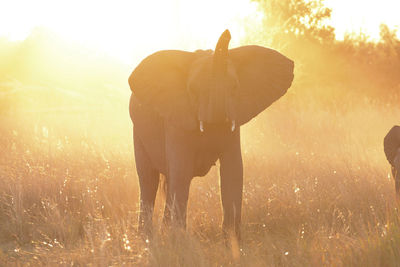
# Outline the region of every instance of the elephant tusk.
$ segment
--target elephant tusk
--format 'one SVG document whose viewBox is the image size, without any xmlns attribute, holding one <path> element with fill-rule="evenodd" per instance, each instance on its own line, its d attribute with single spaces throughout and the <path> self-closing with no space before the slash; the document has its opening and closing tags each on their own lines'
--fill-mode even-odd
<svg viewBox="0 0 400 267">
<path fill-rule="evenodd" d="M 204 132 L 203 121 L 200 121 L 199 127 L 201 132 Z"/>
<path fill-rule="evenodd" d="M 234 131 L 236 127 L 236 123 L 235 120 L 232 120 L 231 125 L 231 131 L 233 132 Z"/>
</svg>

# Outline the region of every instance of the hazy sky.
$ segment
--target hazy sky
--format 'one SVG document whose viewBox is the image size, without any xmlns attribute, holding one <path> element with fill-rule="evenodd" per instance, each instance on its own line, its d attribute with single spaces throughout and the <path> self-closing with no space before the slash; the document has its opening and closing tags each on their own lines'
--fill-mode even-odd
<svg viewBox="0 0 400 267">
<path fill-rule="evenodd" d="M 351 32 L 352 31 L 358 32 L 361 30 L 375 38 L 379 38 L 379 28 L 380 24 L 384 23 L 391 27 L 391 28 L 398 29 L 400 25 L 400 18 L 399 14 L 400 10 L 400 0 L 378 0 L 380 1 L 372 0 L 325 0 L 326 5 L 332 8 L 332 24 L 336 29 L 336 33 L 339 39 L 343 37 L 344 33 L 347 31 Z"/>
<path fill-rule="evenodd" d="M 134 54 L 151 52 L 157 49 L 174 48 L 194 49 L 199 48 L 213 48 L 219 35 L 226 27 L 232 31 L 232 46 L 237 45 L 244 32 L 242 26 L 244 21 L 249 25 L 256 27 L 261 23 L 262 14 L 257 11 L 256 4 L 247 0 L 201 0 L 144 0 L 137 1 L 117 0 L 113 1 L 73 0 L 66 1 L 54 0 L 12 0 L 8 1 L 0 0 L 0 35 L 15 40 L 21 40 L 28 36 L 32 29 L 38 26 L 45 26 L 65 38 L 91 47 L 95 47 L 121 59 L 129 60 Z M 340 39 L 346 31 L 357 31 L 361 29 L 374 37 L 379 37 L 379 27 L 380 23 L 386 23 L 393 28 L 400 24 L 397 13 L 400 9 L 400 0 L 382 0 L 378 1 L 356 0 L 326 0 L 326 4 L 333 8 L 332 23 Z"/>
</svg>

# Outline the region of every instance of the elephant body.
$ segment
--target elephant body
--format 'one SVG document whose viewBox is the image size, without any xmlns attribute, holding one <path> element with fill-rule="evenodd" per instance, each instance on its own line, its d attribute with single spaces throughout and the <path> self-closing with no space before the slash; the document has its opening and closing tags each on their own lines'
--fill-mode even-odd
<svg viewBox="0 0 400 267">
<path fill-rule="evenodd" d="M 167 175 L 167 163 L 165 147 L 165 141 L 166 131 L 163 117 L 158 114 L 153 109 L 139 104 L 139 103 L 132 94 L 130 101 L 131 117 L 134 123 L 134 131 L 136 131 L 137 137 L 143 144 L 144 149 L 148 155 L 153 166 L 163 175 Z M 233 142 L 234 134 L 229 130 L 230 125 L 224 124 L 222 125 L 207 125 L 207 131 L 203 133 L 199 131 L 190 131 L 182 132 L 182 139 L 185 140 L 186 146 L 190 149 L 193 154 L 194 160 L 193 170 L 191 174 L 193 177 L 206 175 L 218 159 L 220 154 L 226 150 L 229 144 Z"/>
<path fill-rule="evenodd" d="M 134 127 L 133 135 L 135 150 L 135 158 L 140 187 L 140 204 L 139 229 L 150 229 L 155 197 L 158 187 L 160 174 L 165 175 L 167 192 L 164 219 L 165 223 L 174 222 L 185 226 L 190 183 L 193 177 L 206 175 L 212 166 L 219 160 L 220 168 L 221 199 L 224 213 L 223 228 L 225 233 L 234 233 L 238 237 L 240 224 L 243 181 L 243 172 L 240 142 L 240 127 L 286 93 L 292 82 L 294 65 L 293 61 L 274 50 L 258 46 L 246 46 L 228 50 L 230 35 L 229 31 L 225 31 L 221 36 L 214 51 L 203 51 L 189 52 L 174 50 L 159 51 L 145 58 L 135 69 L 129 78 L 129 84 L 132 91 L 129 110 Z"/>
<path fill-rule="evenodd" d="M 392 172 L 395 182 L 395 187 L 398 197 L 400 197 L 400 126 L 396 126 L 398 125 L 392 127 L 390 131 L 387 134 L 384 139 L 384 151 L 387 159 L 390 164 L 391 164 Z"/>
</svg>

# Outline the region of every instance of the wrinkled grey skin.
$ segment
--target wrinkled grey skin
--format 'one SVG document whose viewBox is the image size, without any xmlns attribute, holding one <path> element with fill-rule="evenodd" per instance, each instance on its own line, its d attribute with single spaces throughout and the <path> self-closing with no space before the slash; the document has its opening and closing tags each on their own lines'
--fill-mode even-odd
<svg viewBox="0 0 400 267">
<path fill-rule="evenodd" d="M 400 198 L 400 126 L 393 126 L 384 139 L 384 151 L 387 159 L 391 165 L 392 173 L 395 180 L 395 188 L 397 197 Z"/>
<path fill-rule="evenodd" d="M 210 50 L 206 51 L 187 52 L 173 50 L 156 52 L 145 59 L 136 67 L 129 79 L 132 95 L 130 101 L 130 114 L 134 127 L 135 158 L 140 187 L 140 205 L 139 230 L 149 230 L 152 222 L 153 207 L 161 173 L 166 176 L 166 206 L 164 212 L 164 222 L 186 226 L 186 211 L 192 177 L 205 175 L 218 159 L 220 163 L 220 181 L 223 212 L 223 229 L 225 233 L 235 233 L 239 238 L 239 227 L 241 219 L 241 211 L 243 180 L 243 169 L 240 142 L 240 127 L 286 93 L 293 79 L 294 62 L 274 50 L 258 46 L 246 46 L 228 50 L 230 34 L 227 30 L 220 37 L 214 53 Z"/>
</svg>

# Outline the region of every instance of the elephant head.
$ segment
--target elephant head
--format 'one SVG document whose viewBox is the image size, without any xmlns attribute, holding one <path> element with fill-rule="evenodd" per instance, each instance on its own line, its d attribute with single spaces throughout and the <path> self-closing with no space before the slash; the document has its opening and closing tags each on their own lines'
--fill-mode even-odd
<svg viewBox="0 0 400 267">
<path fill-rule="evenodd" d="M 176 126 L 188 131 L 205 131 L 208 124 L 229 124 L 232 131 L 237 127 L 247 122 L 287 92 L 292 82 L 294 65 L 293 61 L 274 50 L 258 46 L 245 46 L 229 50 L 228 47 L 231 36 L 227 29 L 219 39 L 214 52 L 210 51 L 203 51 L 189 52 L 174 50 L 166 50 L 157 52 L 147 57 L 138 65 L 129 78 L 130 87 L 133 93 L 141 103 L 152 107 L 164 118 Z"/>
<path fill-rule="evenodd" d="M 227 122 L 231 122 L 231 129 L 234 130 L 236 121 L 235 108 L 235 101 L 237 98 L 237 90 L 239 85 L 236 73 L 232 63 L 228 58 L 228 46 L 231 37 L 229 31 L 225 31 L 221 36 L 216 46 L 214 53 L 206 56 L 201 56 L 192 63 L 189 73 L 187 84 L 187 88 L 189 97 L 196 113 L 197 120 L 199 121 L 200 131 L 204 131 L 204 123 L 209 124 L 221 124 Z"/>
</svg>

